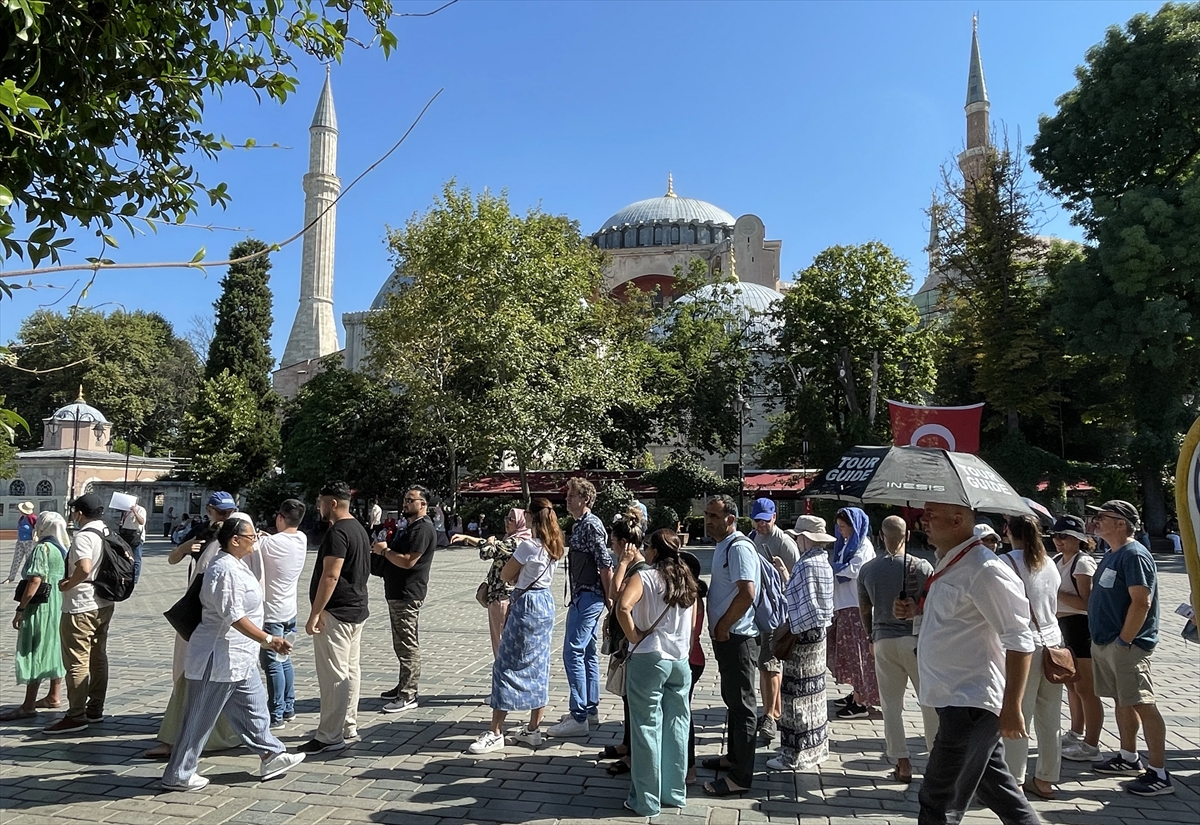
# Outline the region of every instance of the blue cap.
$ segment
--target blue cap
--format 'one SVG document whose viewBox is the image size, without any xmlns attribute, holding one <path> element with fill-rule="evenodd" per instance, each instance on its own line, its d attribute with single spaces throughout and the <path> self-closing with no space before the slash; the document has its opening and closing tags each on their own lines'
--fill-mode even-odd
<svg viewBox="0 0 1200 825">
<path fill-rule="evenodd" d="M 218 510 L 223 511 L 236 510 L 237 506 L 236 502 L 230 493 L 223 491 L 218 491 L 211 494 L 207 502 L 208 505 Z"/>
<path fill-rule="evenodd" d="M 759 498 L 754 501 L 751 510 L 751 516 L 752 520 L 768 520 L 776 514 L 776 508 L 775 504 L 771 499 L 765 498 Z"/>
</svg>

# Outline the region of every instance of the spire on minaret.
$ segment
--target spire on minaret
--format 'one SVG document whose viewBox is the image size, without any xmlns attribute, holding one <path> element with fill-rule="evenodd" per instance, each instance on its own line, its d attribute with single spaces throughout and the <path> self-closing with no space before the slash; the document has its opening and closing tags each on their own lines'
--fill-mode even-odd
<svg viewBox="0 0 1200 825">
<path fill-rule="evenodd" d="M 986 155 L 991 145 L 990 125 L 989 121 L 990 103 L 987 93 L 978 37 L 978 15 L 973 18 L 973 25 L 965 109 L 967 125 L 965 150 L 958 156 L 959 166 L 965 183 L 970 184 L 978 180 L 984 172 Z"/>
<path fill-rule="evenodd" d="M 939 252 L 940 240 L 939 207 L 935 193 L 933 197 L 929 212 L 930 222 L 930 229 L 929 242 L 926 250 L 928 254 L 928 268 L 927 277 L 932 278 L 939 268 L 940 257 Z"/>
<path fill-rule="evenodd" d="M 978 39 L 978 15 L 973 16 L 973 28 L 966 102 L 967 106 L 977 103 L 989 103 L 988 99 Z"/>
<path fill-rule="evenodd" d="M 673 198 L 677 198 L 677 196 L 673 189 L 673 176 L 669 171 L 668 176 L 668 188 L 666 193 L 663 197 Z"/>
<path fill-rule="evenodd" d="M 302 180 L 305 197 L 304 225 L 307 229 L 303 237 L 299 305 L 280 364 L 282 368 L 316 359 L 337 351 L 338 343 L 333 309 L 334 256 L 336 221 L 336 200 L 340 192 L 340 181 L 336 173 L 338 131 L 328 64 L 325 79 L 310 128 L 310 151 L 309 170 Z"/>
</svg>

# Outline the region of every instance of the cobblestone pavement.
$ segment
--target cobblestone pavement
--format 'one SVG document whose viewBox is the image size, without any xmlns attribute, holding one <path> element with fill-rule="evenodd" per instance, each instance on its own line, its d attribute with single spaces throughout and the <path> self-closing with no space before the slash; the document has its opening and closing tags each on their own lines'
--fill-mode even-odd
<svg viewBox="0 0 1200 825">
<path fill-rule="evenodd" d="M 379 714 L 378 692 L 394 685 L 394 662 L 381 586 L 372 583 L 372 614 L 364 635 L 360 743 L 343 752 L 314 757 L 283 777 L 261 784 L 251 773 L 258 761 L 244 750 L 202 759 L 202 772 L 213 781 L 205 792 L 184 794 L 159 791 L 162 764 L 140 760 L 140 752 L 152 743 L 169 692 L 172 633 L 160 615 L 181 593 L 185 571 L 166 565 L 167 543 L 158 539 L 147 547 L 144 575 L 133 600 L 117 607 L 110 644 L 112 675 L 105 721 L 80 737 L 43 737 L 36 730 L 54 717 L 45 712 L 35 723 L 0 723 L 0 825 L 82 821 L 142 825 L 394 823 L 400 825 L 447 823 L 576 823 L 631 819 L 622 808 L 627 782 L 607 777 L 595 760 L 600 748 L 620 740 L 620 706 L 610 695 L 602 698 L 601 727 L 586 740 L 554 741 L 535 752 L 521 746 L 478 757 L 465 754 L 466 746 L 486 727 L 491 658 L 485 614 L 472 598 L 487 568 L 471 549 L 439 550 L 429 598 L 422 613 L 423 695 L 419 709 L 396 716 Z M 769 774 L 763 764 L 770 754 L 761 749 L 754 790 L 743 799 L 711 800 L 693 785 L 686 808 L 665 812 L 656 821 L 693 825 L 733 825 L 740 822 L 788 822 L 803 825 L 875 825 L 916 820 L 918 781 L 907 787 L 888 782 L 879 716 L 832 724 L 831 756 L 815 773 Z M 1200 749 L 1197 647 L 1187 647 L 1178 634 L 1182 620 L 1171 612 L 1185 598 L 1186 578 L 1180 558 L 1159 557 L 1163 586 L 1164 639 L 1154 658 L 1157 691 L 1168 728 L 1167 755 L 1177 791 L 1174 796 L 1140 800 L 1122 792 L 1114 778 L 1096 776 L 1077 763 L 1065 763 L 1057 800 L 1033 804 L 1045 821 L 1070 825 L 1136 825 L 1200 821 Z M 281 736 L 291 747 L 305 741 L 316 724 L 318 705 L 310 643 L 302 636 L 295 656 L 299 717 Z M 723 716 L 712 657 L 694 699 L 700 755 L 721 751 Z M 21 701 L 10 660 L 14 639 L 7 611 L 0 634 L 0 690 L 5 706 Z M 549 720 L 566 711 L 566 692 L 560 657 L 555 653 Z M 910 696 L 906 716 L 917 774 L 925 766 L 915 702 Z M 1116 746 L 1110 707 L 1102 749 Z M 996 822 L 991 812 L 969 813 L 966 822 Z M 554 645 L 559 649 L 565 612 L 560 607 Z M 12 543 L 0 547 L 0 563 L 7 564 Z"/>
</svg>

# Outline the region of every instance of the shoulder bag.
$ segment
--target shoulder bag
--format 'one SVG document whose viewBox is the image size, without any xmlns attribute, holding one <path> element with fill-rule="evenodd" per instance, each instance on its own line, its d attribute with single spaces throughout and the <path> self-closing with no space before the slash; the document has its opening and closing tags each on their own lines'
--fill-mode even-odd
<svg viewBox="0 0 1200 825">
<path fill-rule="evenodd" d="M 668 604 L 649 628 L 645 632 L 641 640 L 629 648 L 628 641 L 623 639 L 615 652 L 610 656 L 606 678 L 606 690 L 617 695 L 626 696 L 626 670 L 629 657 L 637 648 L 653 631 L 671 608 Z"/>
<path fill-rule="evenodd" d="M 201 572 L 194 577 L 183 597 L 163 614 L 169 623 L 183 639 L 188 640 L 202 621 L 202 606 L 200 596 L 200 592 L 205 573 Z"/>
<path fill-rule="evenodd" d="M 1067 684 L 1076 682 L 1080 678 L 1073 653 L 1068 647 L 1055 647 L 1043 644 L 1043 670 L 1045 678 L 1053 684 Z M 1032 603 L 1029 599 L 1028 588 L 1024 578 L 1020 573 L 1015 562 L 1010 555 L 1008 559 L 1014 570 L 1022 582 L 1025 593 L 1030 605 L 1030 615 L 1034 628 L 1045 641 Z"/>
</svg>

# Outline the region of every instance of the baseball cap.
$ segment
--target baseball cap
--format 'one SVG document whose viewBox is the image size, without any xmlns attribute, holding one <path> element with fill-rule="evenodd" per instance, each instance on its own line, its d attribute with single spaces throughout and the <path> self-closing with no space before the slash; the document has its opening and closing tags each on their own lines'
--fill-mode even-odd
<svg viewBox="0 0 1200 825">
<path fill-rule="evenodd" d="M 1001 538 L 991 524 L 985 523 L 977 523 L 973 529 L 973 534 L 975 538 L 982 539 L 986 537 L 993 537 L 1000 541 Z"/>
<path fill-rule="evenodd" d="M 80 512 L 86 516 L 94 516 L 101 515 L 104 510 L 104 505 L 100 496 L 95 493 L 86 493 L 72 500 L 69 505 L 71 510 Z"/>
<path fill-rule="evenodd" d="M 754 501 L 751 510 L 751 516 L 752 520 L 768 520 L 776 514 L 776 507 L 774 502 L 768 498 L 759 498 Z"/>
<path fill-rule="evenodd" d="M 794 537 L 803 536 L 818 544 L 826 544 L 836 542 L 835 537 L 828 534 L 825 519 L 810 515 L 803 515 L 797 518 L 794 529 L 785 531 L 788 534 Z"/>
<path fill-rule="evenodd" d="M 223 491 L 212 492 L 206 504 L 220 511 L 228 511 L 237 509 L 237 504 L 233 497 L 230 493 Z"/>
<path fill-rule="evenodd" d="M 1123 500 L 1111 500 L 1100 505 L 1097 512 L 1108 513 L 1121 517 L 1134 527 L 1138 526 L 1140 522 L 1139 514 L 1133 504 Z"/>
<path fill-rule="evenodd" d="M 1056 536 L 1063 535 L 1072 537 L 1082 542 L 1088 542 L 1089 538 L 1086 533 L 1084 524 L 1081 518 L 1071 515 L 1063 515 L 1057 519 L 1051 531 L 1052 536 Z"/>
</svg>

